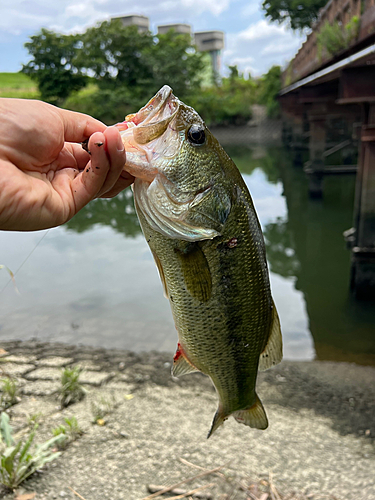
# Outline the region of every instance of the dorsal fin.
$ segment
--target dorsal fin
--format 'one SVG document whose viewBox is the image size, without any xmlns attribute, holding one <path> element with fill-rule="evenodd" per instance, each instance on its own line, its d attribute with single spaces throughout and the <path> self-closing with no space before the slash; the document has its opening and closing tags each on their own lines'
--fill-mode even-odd
<svg viewBox="0 0 375 500">
<path fill-rule="evenodd" d="M 273 302 L 272 317 L 272 321 L 270 331 L 270 335 L 266 346 L 263 352 L 261 353 L 259 361 L 259 370 L 264 371 L 277 364 L 282 360 L 282 336 L 281 332 L 280 323 L 277 311 L 274 303 Z"/>
</svg>

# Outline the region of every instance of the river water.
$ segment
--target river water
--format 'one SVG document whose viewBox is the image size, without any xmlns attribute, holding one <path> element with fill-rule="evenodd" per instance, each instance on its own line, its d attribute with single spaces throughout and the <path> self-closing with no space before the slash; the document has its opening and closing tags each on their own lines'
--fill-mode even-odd
<svg viewBox="0 0 375 500">
<path fill-rule="evenodd" d="M 134 210 L 131 191 L 127 190 L 115 199 L 94 201 L 63 227 L 31 233 L 0 232 L 0 263 L 9 267 L 15 274 L 16 289 L 3 268 L 0 272 L 0 340 L 29 339 L 135 350 L 175 351 L 177 336 L 168 302 L 163 296 L 161 284 L 151 254 L 140 230 Z M 307 183 L 301 168 L 293 167 L 286 150 L 278 148 L 251 148 L 238 147 L 227 150 L 240 169 L 249 188 L 265 235 L 273 295 L 280 315 L 284 340 L 284 358 L 294 360 L 333 360 L 375 365 L 375 304 L 357 302 L 351 298 L 349 291 L 350 252 L 346 249 L 342 233 L 352 225 L 352 211 L 354 195 L 354 176 L 337 176 L 324 179 L 324 200 L 309 200 L 307 193 Z"/>
</svg>

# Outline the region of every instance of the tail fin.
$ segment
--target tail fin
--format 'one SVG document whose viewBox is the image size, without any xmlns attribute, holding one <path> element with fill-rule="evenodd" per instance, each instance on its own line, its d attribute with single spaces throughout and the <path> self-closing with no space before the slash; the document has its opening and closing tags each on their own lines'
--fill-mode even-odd
<svg viewBox="0 0 375 500">
<path fill-rule="evenodd" d="M 236 420 L 238 422 L 251 427 L 263 430 L 268 427 L 268 420 L 263 406 L 258 396 L 255 394 L 256 401 L 250 408 L 243 410 L 239 410 L 232 413 L 231 414 Z M 222 425 L 229 415 L 224 413 L 222 406 L 219 403 L 219 407 L 215 414 L 210 430 L 207 436 L 207 439 Z"/>
<path fill-rule="evenodd" d="M 232 415 L 238 422 L 251 427 L 264 430 L 268 427 L 268 420 L 265 411 L 261 402 L 256 394 L 256 402 L 249 409 L 236 411 Z"/>
<path fill-rule="evenodd" d="M 228 415 L 225 415 L 220 404 L 219 403 L 219 407 L 215 414 L 210 430 L 207 436 L 207 439 L 221 426 L 228 417 Z"/>
</svg>

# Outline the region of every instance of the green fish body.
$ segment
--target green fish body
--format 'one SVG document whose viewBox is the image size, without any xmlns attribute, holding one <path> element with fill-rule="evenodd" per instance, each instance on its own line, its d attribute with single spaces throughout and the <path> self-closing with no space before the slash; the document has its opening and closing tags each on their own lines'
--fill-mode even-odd
<svg viewBox="0 0 375 500">
<path fill-rule="evenodd" d="M 198 370 L 210 377 L 218 393 L 219 403 L 208 437 L 232 414 L 239 423 L 264 430 L 268 424 L 264 409 L 255 391 L 258 369 L 264 370 L 279 362 L 282 357 L 282 342 L 279 320 L 271 294 L 263 236 L 250 194 L 236 166 L 207 128 L 197 113 L 174 97 L 169 87 L 165 86 L 147 105 L 123 125 L 123 137 L 128 157 L 126 168 L 137 177 L 134 186 L 135 205 L 143 232 L 156 262 L 163 285 L 165 296 L 169 299 L 179 339 L 172 372 L 176 376 Z"/>
</svg>

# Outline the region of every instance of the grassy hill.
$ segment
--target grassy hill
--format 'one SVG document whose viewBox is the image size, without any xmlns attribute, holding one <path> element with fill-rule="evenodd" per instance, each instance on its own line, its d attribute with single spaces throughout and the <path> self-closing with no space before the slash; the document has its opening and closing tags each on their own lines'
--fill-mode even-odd
<svg viewBox="0 0 375 500">
<path fill-rule="evenodd" d="M 31 80 L 28 76 L 22 73 L 0 73 L 0 97 L 7 97 L 30 98 L 39 98 L 39 94 L 35 82 Z"/>
</svg>

